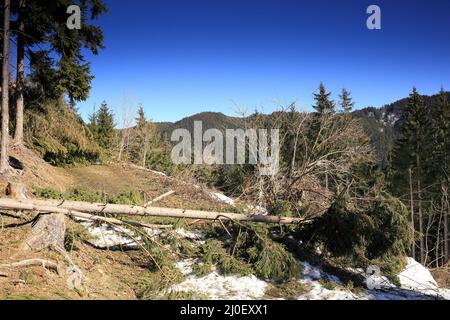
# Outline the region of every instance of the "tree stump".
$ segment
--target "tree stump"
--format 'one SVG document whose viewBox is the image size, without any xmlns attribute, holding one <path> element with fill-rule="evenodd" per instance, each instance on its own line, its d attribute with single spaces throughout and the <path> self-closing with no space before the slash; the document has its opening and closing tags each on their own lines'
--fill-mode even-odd
<svg viewBox="0 0 450 320">
<path fill-rule="evenodd" d="M 67 269 L 68 279 L 67 278 L 69 289 L 79 289 L 81 285 L 83 277 L 80 269 L 74 264 L 64 247 L 64 243 L 66 230 L 66 226 L 65 215 L 61 213 L 40 213 L 36 218 L 35 222 L 32 226 L 32 230 L 28 235 L 26 239 L 22 244 L 21 249 L 24 251 L 33 251 L 37 252 L 48 248 L 57 252 L 62 255 L 69 265 Z M 8 183 L 6 190 L 6 194 L 11 198 L 18 200 L 30 199 L 31 198 L 25 186 L 18 183 Z"/>
<path fill-rule="evenodd" d="M 23 245 L 24 250 L 40 251 L 46 248 L 64 248 L 64 241 L 66 229 L 65 216 L 62 214 L 42 214 L 38 216 L 37 221 L 33 226 L 31 232 L 28 236 Z"/>
<path fill-rule="evenodd" d="M 17 183 L 8 183 L 8 184 L 6 188 L 6 192 L 5 192 L 8 197 L 19 200 L 22 199 L 30 199 L 31 197 L 26 188 L 23 184 Z"/>
</svg>

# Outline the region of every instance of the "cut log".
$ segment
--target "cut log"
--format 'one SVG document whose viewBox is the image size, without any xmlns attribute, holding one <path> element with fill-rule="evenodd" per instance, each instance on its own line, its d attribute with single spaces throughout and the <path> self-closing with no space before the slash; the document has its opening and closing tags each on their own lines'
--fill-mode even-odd
<svg viewBox="0 0 450 320">
<path fill-rule="evenodd" d="M 46 212 L 51 212 L 52 208 L 61 208 L 69 210 L 73 210 L 79 212 L 85 212 L 95 214 L 121 215 L 140 216 L 152 216 L 193 219 L 216 220 L 225 220 L 244 221 L 277 224 L 297 224 L 307 222 L 307 220 L 300 218 L 279 217 L 275 216 L 255 215 L 249 215 L 230 213 L 215 212 L 195 210 L 189 210 L 173 208 L 149 207 L 109 204 L 94 203 L 74 201 L 48 200 L 25 199 L 21 200 L 4 199 L 0 199 L 0 208 L 9 209 L 35 210 L 39 211 L 39 207 L 46 207 L 50 210 Z"/>
</svg>

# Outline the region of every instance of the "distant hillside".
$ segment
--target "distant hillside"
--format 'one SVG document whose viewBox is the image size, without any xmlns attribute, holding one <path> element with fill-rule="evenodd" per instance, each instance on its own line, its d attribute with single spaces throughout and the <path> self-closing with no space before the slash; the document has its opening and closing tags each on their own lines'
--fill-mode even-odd
<svg viewBox="0 0 450 320">
<path fill-rule="evenodd" d="M 202 121 L 203 126 L 203 130 L 207 130 L 212 128 L 216 128 L 220 130 L 231 129 L 242 127 L 243 122 L 243 118 L 233 117 L 227 116 L 222 113 L 214 112 L 203 112 L 182 119 L 182 120 L 172 123 L 168 122 L 156 123 L 159 129 L 162 134 L 166 139 L 170 139 L 172 131 L 176 129 L 183 128 L 193 132 L 194 128 L 194 121 Z"/>
<path fill-rule="evenodd" d="M 405 98 L 379 108 L 369 107 L 354 111 L 352 114 L 360 119 L 376 151 L 377 157 L 382 165 L 386 164 L 388 152 L 398 135 L 398 130 L 403 119 L 404 114 L 409 98 Z M 193 133 L 194 121 L 202 121 L 204 131 L 211 128 L 226 129 L 233 129 L 242 127 L 244 120 L 243 118 L 227 116 L 221 113 L 213 112 L 203 112 L 185 118 L 174 123 L 167 122 L 161 123 L 157 123 L 159 130 L 166 139 L 170 139 L 172 131 L 179 128 L 184 128 Z M 431 96 L 424 96 L 425 103 L 430 111 L 437 101 L 438 94 Z M 450 92 L 447 92 L 448 97 L 450 101 Z"/>
</svg>

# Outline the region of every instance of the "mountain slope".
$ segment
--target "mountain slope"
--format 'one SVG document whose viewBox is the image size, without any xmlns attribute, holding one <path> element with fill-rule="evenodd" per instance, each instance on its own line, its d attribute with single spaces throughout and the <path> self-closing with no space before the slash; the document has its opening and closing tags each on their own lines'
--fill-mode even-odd
<svg viewBox="0 0 450 320">
<path fill-rule="evenodd" d="M 379 162 L 384 166 L 387 162 L 387 155 L 398 135 L 399 130 L 408 102 L 408 98 L 404 98 L 379 108 L 367 107 L 359 110 L 355 110 L 352 114 L 360 120 L 368 135 L 376 152 Z M 187 129 L 192 134 L 194 130 L 194 121 L 202 121 L 203 131 L 207 130 L 211 128 L 216 128 L 220 130 L 242 128 L 244 123 L 244 118 L 234 117 L 227 116 L 221 113 L 213 112 L 203 112 L 182 119 L 173 123 L 169 122 L 155 123 L 165 139 L 169 140 L 173 130 L 181 128 Z M 425 104 L 430 112 L 436 103 L 438 95 L 423 96 Z M 448 99 L 450 100 L 450 92 L 447 92 Z M 273 114 L 266 116 L 271 117 Z"/>
</svg>

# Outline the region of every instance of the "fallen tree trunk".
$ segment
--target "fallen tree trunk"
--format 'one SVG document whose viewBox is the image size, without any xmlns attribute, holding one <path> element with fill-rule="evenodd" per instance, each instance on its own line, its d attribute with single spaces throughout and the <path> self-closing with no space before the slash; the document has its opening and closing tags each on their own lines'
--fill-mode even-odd
<svg viewBox="0 0 450 320">
<path fill-rule="evenodd" d="M 0 208 L 11 210 L 19 210 L 36 211 L 42 213 L 57 213 L 66 215 L 77 218 L 108 223 L 116 225 L 124 225 L 124 224 L 141 227 L 165 229 L 173 227 L 170 225 L 165 225 L 147 224 L 134 221 L 126 221 L 108 217 L 104 217 L 83 212 L 79 212 L 72 210 L 54 206 L 46 206 L 23 203 L 19 201 L 11 199 L 0 199 Z"/>
<path fill-rule="evenodd" d="M 22 199 L 18 200 L 8 199 L 0 199 L 0 208 L 15 210 L 34 210 L 39 211 L 39 209 L 50 212 L 56 208 L 60 208 L 68 210 L 73 210 L 79 212 L 86 212 L 94 214 L 124 215 L 137 216 L 151 216 L 192 219 L 215 220 L 225 220 L 244 221 L 264 223 L 283 224 L 296 224 L 305 222 L 307 220 L 300 218 L 295 218 L 271 216 L 259 215 L 248 215 L 232 213 L 213 212 L 196 210 L 189 210 L 173 208 L 147 207 L 124 205 L 94 203 L 73 201 L 51 200 Z"/>
</svg>

